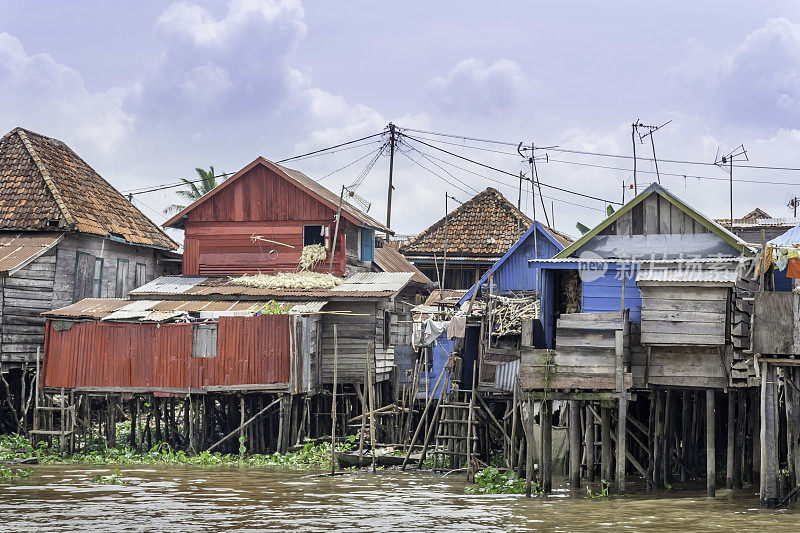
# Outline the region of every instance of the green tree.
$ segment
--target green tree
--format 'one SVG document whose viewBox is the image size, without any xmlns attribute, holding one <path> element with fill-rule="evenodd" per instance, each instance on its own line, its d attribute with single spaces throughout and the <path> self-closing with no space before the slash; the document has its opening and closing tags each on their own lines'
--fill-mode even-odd
<svg viewBox="0 0 800 533">
<path fill-rule="evenodd" d="M 215 175 L 214 168 L 212 164 L 207 171 L 201 168 L 195 168 L 200 180 L 190 180 L 182 177 L 181 180 L 187 187 L 176 192 L 182 198 L 188 200 L 187 205 L 173 204 L 164 209 L 164 214 L 176 213 L 182 211 L 187 206 L 206 194 L 216 187 L 221 184 L 225 179 Z"/>
</svg>

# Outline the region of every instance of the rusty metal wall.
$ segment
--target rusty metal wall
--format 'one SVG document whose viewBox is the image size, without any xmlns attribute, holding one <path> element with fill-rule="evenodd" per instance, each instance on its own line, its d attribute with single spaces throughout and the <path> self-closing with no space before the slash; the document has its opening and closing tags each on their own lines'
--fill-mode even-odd
<svg viewBox="0 0 800 533">
<path fill-rule="evenodd" d="M 192 324 L 108 324 L 97 322 L 79 322 L 59 332 L 49 320 L 47 324 L 44 360 L 44 386 L 72 388 L 193 388 L 277 384 L 288 383 L 290 355 L 290 317 L 286 315 L 264 315 L 253 317 L 221 317 L 218 323 L 217 357 L 192 357 Z"/>
</svg>

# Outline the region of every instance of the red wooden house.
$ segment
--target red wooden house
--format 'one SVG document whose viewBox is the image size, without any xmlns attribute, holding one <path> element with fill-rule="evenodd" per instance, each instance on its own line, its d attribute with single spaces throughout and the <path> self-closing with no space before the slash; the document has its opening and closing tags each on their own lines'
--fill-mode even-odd
<svg viewBox="0 0 800 533">
<path fill-rule="evenodd" d="M 163 226 L 185 230 L 183 268 L 184 275 L 210 275 L 256 273 L 271 273 L 296 270 L 303 246 L 320 243 L 331 254 L 335 233 L 334 274 L 344 275 L 348 265 L 357 269 L 371 269 L 375 247 L 375 231 L 393 233 L 387 227 L 300 172 L 279 165 L 259 157 L 209 193 L 174 216 Z M 336 220 L 341 201 L 341 216 L 337 233 Z M 327 271 L 327 264 L 318 268 Z"/>
</svg>

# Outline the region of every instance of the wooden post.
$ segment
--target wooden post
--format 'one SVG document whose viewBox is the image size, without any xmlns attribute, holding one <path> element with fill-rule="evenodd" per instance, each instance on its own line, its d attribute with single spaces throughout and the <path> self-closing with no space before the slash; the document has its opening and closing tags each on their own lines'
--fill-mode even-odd
<svg viewBox="0 0 800 533">
<path fill-rule="evenodd" d="M 474 405 L 474 401 L 476 393 L 477 371 L 477 361 L 473 361 L 473 380 L 468 415 L 466 441 L 466 458 L 467 480 L 468 482 L 472 468 L 473 442 L 473 427 Z"/>
<path fill-rule="evenodd" d="M 240 404 L 240 417 L 239 440 L 239 445 L 238 447 L 240 459 L 241 461 L 243 458 L 244 452 L 245 420 L 245 402 L 244 395 L 240 394 L 239 396 Z"/>
<path fill-rule="evenodd" d="M 569 407 L 569 476 L 570 484 L 574 489 L 580 486 L 581 441 L 580 404 L 578 400 L 569 400 Z"/>
<path fill-rule="evenodd" d="M 427 397 L 427 391 L 426 393 L 426 404 L 416 429 L 412 438 L 401 468 L 401 470 L 404 470 L 407 464 L 415 444 L 422 428 L 425 424 L 426 417 L 433 400 L 433 397 Z M 449 365 L 449 359 L 441 371 L 433 390 L 433 396 L 436 396 L 436 391 L 445 375 Z M 419 466 L 420 466 L 425 457 L 421 457 Z M 438 402 L 437 405 L 436 412 L 438 412 L 439 406 Z M 427 373 L 426 375 L 426 384 L 427 382 Z M 426 441 L 428 440 L 426 435 Z"/>
<path fill-rule="evenodd" d="M 761 475 L 760 494 L 762 503 L 767 507 L 775 507 L 778 499 L 778 468 L 777 445 L 777 427 L 775 403 L 775 367 L 767 362 L 762 362 L 761 377 L 761 413 L 760 436 L 761 444 L 760 471 Z"/>
<path fill-rule="evenodd" d="M 509 447 L 509 467 L 514 470 L 516 463 L 516 443 L 518 419 L 518 385 L 516 379 L 513 386 L 512 403 L 512 413 L 511 436 L 511 442 Z"/>
<path fill-rule="evenodd" d="M 681 433 L 680 466 L 680 479 L 683 483 L 689 479 L 689 472 L 686 467 L 688 463 L 690 441 L 691 405 L 690 398 L 694 397 L 687 391 L 682 392 L 681 421 Z"/>
<path fill-rule="evenodd" d="M 622 390 L 619 400 L 618 420 L 616 446 L 617 444 L 616 471 L 616 492 L 623 495 L 626 491 L 626 459 L 628 454 L 626 445 L 627 435 L 627 412 L 628 400 L 626 391 Z"/>
<path fill-rule="evenodd" d="M 373 473 L 376 472 L 375 451 L 375 413 L 374 396 L 375 390 L 374 377 L 372 368 L 373 354 L 373 341 L 368 341 L 367 354 L 367 365 L 368 381 L 369 381 L 367 389 L 368 393 L 368 401 L 370 424 L 370 441 L 372 456 L 372 469 Z"/>
<path fill-rule="evenodd" d="M 763 386 L 753 391 L 751 399 L 752 427 L 752 465 L 751 480 L 754 485 L 761 486 L 761 428 L 761 394 L 763 391 Z"/>
<path fill-rule="evenodd" d="M 716 451 L 715 436 L 715 389 L 706 389 L 706 465 L 707 487 L 707 497 L 715 497 L 716 458 L 715 451 Z"/>
<path fill-rule="evenodd" d="M 737 402 L 735 423 L 736 427 L 735 437 L 733 483 L 733 489 L 742 489 L 742 474 L 744 470 L 744 448 L 746 432 L 747 402 L 747 397 L 744 389 L 736 390 L 736 396 Z"/>
<path fill-rule="evenodd" d="M 284 455 L 288 450 L 290 438 L 290 427 L 289 429 L 290 422 L 292 401 L 291 400 L 291 395 L 285 394 L 280 397 L 279 414 L 277 445 L 277 452 Z"/>
<path fill-rule="evenodd" d="M 726 452 L 726 488 L 732 489 L 734 485 L 734 461 L 735 439 L 735 424 L 736 420 L 735 413 L 735 391 L 729 387 L 727 395 L 727 439 L 726 443 L 727 447 Z"/>
<path fill-rule="evenodd" d="M 586 402 L 585 417 L 585 425 L 584 442 L 587 469 L 586 474 L 587 481 L 594 482 L 595 451 L 594 418 L 589 402 Z"/>
<path fill-rule="evenodd" d="M 526 468 L 525 475 L 525 483 L 526 497 L 531 497 L 532 491 L 532 485 L 534 465 L 534 441 L 533 437 L 534 427 L 534 414 L 533 403 L 529 398 L 528 403 L 528 416 L 526 420 L 523 413 L 523 420 L 526 426 L 525 438 L 526 446 L 526 453 L 525 464 Z"/>
<path fill-rule="evenodd" d="M 332 423 L 331 424 L 331 475 L 335 475 L 336 463 L 336 427 L 337 405 L 338 368 L 338 333 L 337 324 L 333 324 L 333 342 L 334 346 L 333 369 L 332 407 L 331 412 Z"/>
<path fill-rule="evenodd" d="M 545 400 L 541 402 L 540 411 L 541 441 L 541 460 L 540 469 L 542 488 L 544 492 L 550 492 L 552 488 L 552 400 Z"/>
<path fill-rule="evenodd" d="M 609 407 L 605 406 L 605 400 L 601 404 L 601 481 L 610 482 L 612 478 L 612 453 L 611 430 L 611 419 Z"/>
<path fill-rule="evenodd" d="M 652 392 L 655 402 L 654 425 L 654 436 L 652 448 L 652 478 L 653 482 L 656 487 L 663 487 L 662 480 L 663 480 L 662 471 L 663 452 L 664 426 L 664 391 L 657 389 Z"/>
</svg>

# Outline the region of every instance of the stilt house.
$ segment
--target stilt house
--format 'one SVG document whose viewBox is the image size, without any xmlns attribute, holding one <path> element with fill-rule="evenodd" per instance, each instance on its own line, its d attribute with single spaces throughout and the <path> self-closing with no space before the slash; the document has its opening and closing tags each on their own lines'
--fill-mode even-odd
<svg viewBox="0 0 800 533">
<path fill-rule="evenodd" d="M 162 277 L 129 292 L 130 299 L 105 302 L 90 299 L 46 314 L 50 318 L 44 386 L 89 390 L 140 391 L 268 391 L 286 393 L 313 393 L 333 381 L 333 351 L 338 352 L 338 383 L 364 383 L 366 361 L 370 361 L 376 383 L 388 382 L 394 371 L 394 345 L 411 344 L 410 308 L 421 301 L 428 280 L 405 260 L 376 262 L 376 231 L 392 232 L 384 225 L 299 172 L 259 158 L 169 220 L 164 226 L 185 230 L 183 277 Z M 332 271 L 338 281 L 330 286 L 298 285 L 292 288 L 274 288 L 238 282 L 231 278 L 244 275 L 295 273 L 304 247 L 319 244 L 327 257 L 313 268 L 318 272 Z M 95 368 L 87 366 L 87 360 L 97 361 Z"/>
<path fill-rule="evenodd" d="M 180 256 L 172 252 L 179 246 L 63 142 L 20 128 L 16 128 L 0 138 L 0 362 L 3 372 L 16 372 L 23 366 L 34 368 L 37 351 L 42 351 L 45 335 L 45 322 L 40 313 L 65 306 L 87 297 L 125 297 L 129 291 L 167 273 L 180 273 Z"/>
</svg>

